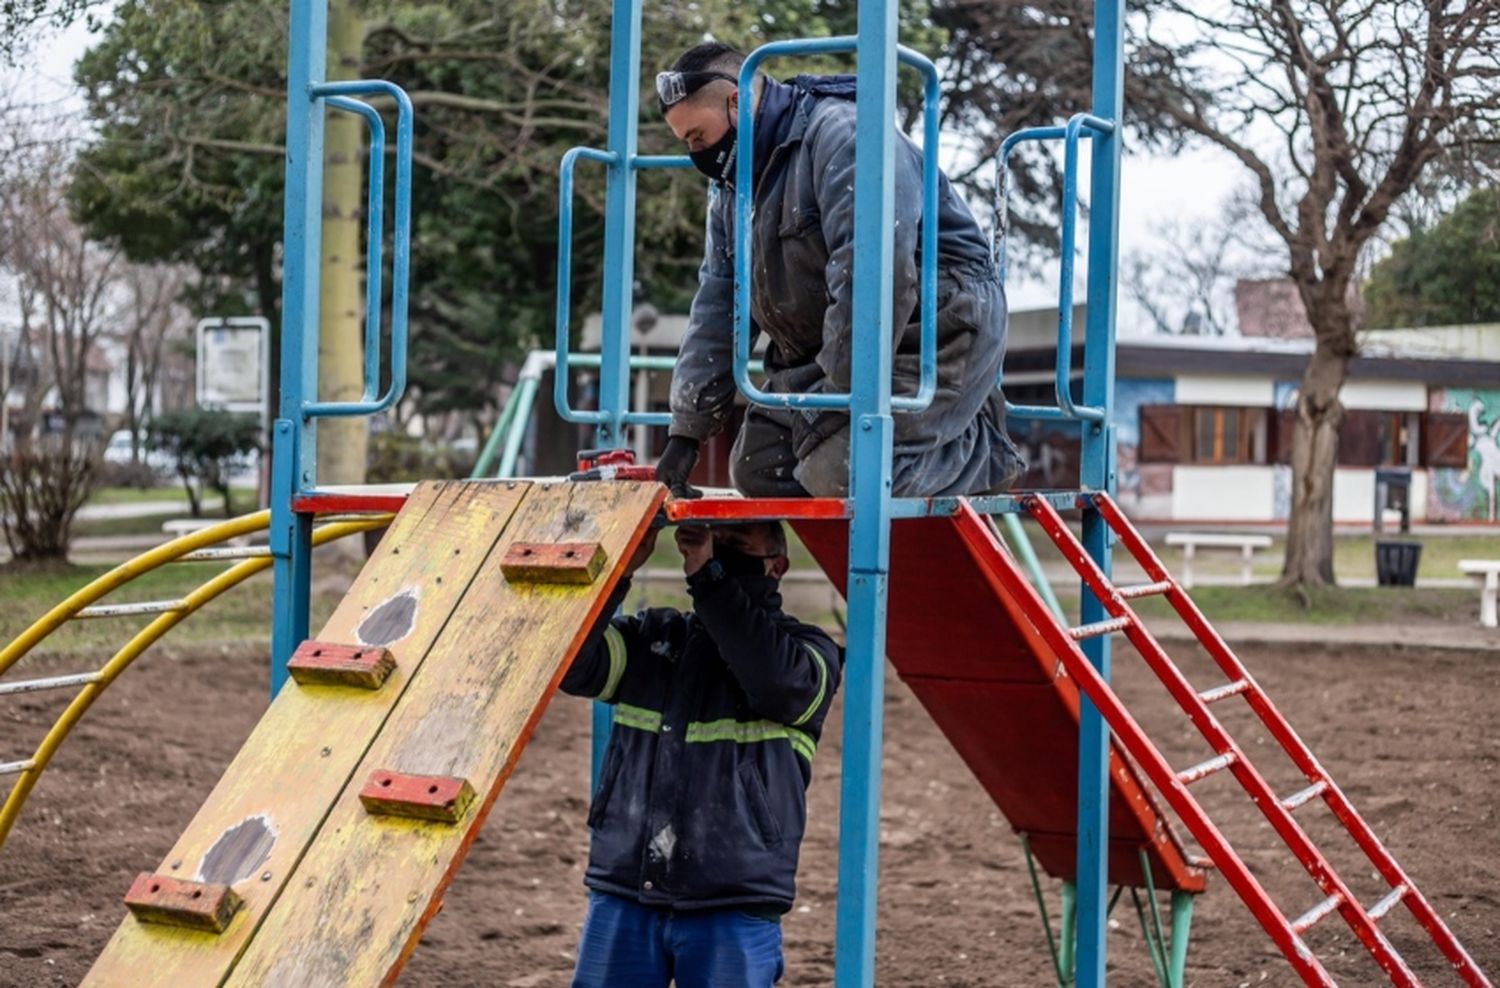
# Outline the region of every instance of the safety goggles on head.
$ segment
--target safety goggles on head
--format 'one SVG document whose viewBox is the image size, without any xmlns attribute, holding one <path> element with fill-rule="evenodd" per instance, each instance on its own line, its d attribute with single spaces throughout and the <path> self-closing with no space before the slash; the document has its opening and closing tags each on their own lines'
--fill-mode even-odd
<svg viewBox="0 0 1500 988">
<path fill-rule="evenodd" d="M 737 85 L 738 81 L 735 77 L 725 73 L 714 71 L 668 71 L 659 73 L 656 77 L 656 88 L 662 111 L 679 103 L 712 81 L 723 80 Z"/>
</svg>

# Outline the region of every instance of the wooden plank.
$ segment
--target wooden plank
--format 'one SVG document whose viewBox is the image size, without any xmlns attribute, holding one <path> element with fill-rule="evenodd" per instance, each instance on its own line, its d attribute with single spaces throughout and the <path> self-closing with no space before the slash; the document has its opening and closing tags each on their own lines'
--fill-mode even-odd
<svg viewBox="0 0 1500 988">
<path fill-rule="evenodd" d="M 419 670 L 422 661 L 526 493 L 527 484 L 445 482 L 424 484 L 416 489 L 317 638 L 387 648 L 397 664 L 380 690 L 286 684 L 179 840 L 156 870 L 160 874 L 232 886 L 245 903 L 221 935 L 151 925 L 127 915 L 84 982 L 90 986 L 217 985 L 231 968 L 289 877 L 401 694 Z"/>
<path fill-rule="evenodd" d="M 372 985 L 390 983 L 441 903 L 441 897 L 510 772 L 553 691 L 662 501 L 664 489 L 655 483 L 604 482 L 534 486 L 491 555 L 492 564 L 476 579 L 360 766 L 360 779 L 378 770 L 469 779 L 480 797 L 459 826 L 369 815 L 353 790 L 343 795 L 228 981 L 227 985 Z M 497 566 L 512 542 L 593 541 L 603 545 L 610 563 L 597 581 L 587 585 L 510 583 Z"/>
</svg>

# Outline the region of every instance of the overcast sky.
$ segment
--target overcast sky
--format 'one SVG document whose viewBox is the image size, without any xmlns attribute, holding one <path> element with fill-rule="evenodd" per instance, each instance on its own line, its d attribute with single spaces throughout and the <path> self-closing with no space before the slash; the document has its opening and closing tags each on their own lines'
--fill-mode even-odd
<svg viewBox="0 0 1500 988">
<path fill-rule="evenodd" d="M 1152 225 L 1166 216 L 1189 222 L 1195 219 L 1209 220 L 1217 214 L 1223 201 L 1242 180 L 1242 167 L 1222 153 L 1207 148 L 1168 157 L 1126 155 L 1123 171 L 1120 242 L 1122 256 L 1153 245 Z M 72 83 L 72 64 L 89 45 L 90 36 L 85 26 L 80 23 L 66 31 L 44 38 L 34 49 L 22 77 L 43 99 L 59 101 L 59 109 L 70 107 L 81 113 L 80 102 Z M 1057 288 L 1055 276 L 1036 279 L 1013 278 L 1007 288 L 1012 309 L 1038 308 L 1057 304 Z M 1151 330 L 1123 289 L 1120 294 L 1119 333 L 1126 336 Z M 1079 299 L 1083 296 L 1086 272 L 1080 257 L 1076 278 Z M 988 227 L 987 203 L 980 220 Z M 1055 260 L 1048 267 L 1056 270 Z"/>
</svg>

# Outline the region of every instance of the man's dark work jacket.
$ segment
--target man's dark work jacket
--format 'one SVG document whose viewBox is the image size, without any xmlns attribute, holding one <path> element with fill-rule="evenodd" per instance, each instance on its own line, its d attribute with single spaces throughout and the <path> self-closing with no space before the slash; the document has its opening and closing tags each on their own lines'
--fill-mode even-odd
<svg viewBox="0 0 1500 988">
<path fill-rule="evenodd" d="M 824 632 L 782 613 L 773 580 L 737 581 L 712 560 L 687 580 L 694 611 L 654 608 L 596 625 L 561 685 L 565 692 L 604 701 L 614 706 L 614 723 L 588 819 L 591 839 L 586 886 L 647 905 L 687 910 L 730 906 L 784 912 L 792 906 L 800 844 L 806 820 L 805 793 L 824 719 L 841 676 L 842 652 Z M 603 612 L 611 615 L 628 586 L 622 583 Z"/>
<path fill-rule="evenodd" d="M 852 99 L 796 87 L 792 88 L 782 133 L 762 163 L 759 134 L 753 200 L 750 311 L 752 329 L 769 337 L 765 361 L 770 390 L 785 393 L 849 392 L 854 339 L 863 329 L 852 325 L 856 108 Z M 894 416 L 894 453 L 918 455 L 948 443 L 970 426 L 996 391 L 1006 343 L 1006 313 L 985 234 L 946 178 L 940 175 L 937 222 L 937 392 L 929 408 Z M 671 433 L 703 441 L 725 426 L 737 391 L 732 375 L 735 195 L 727 186 L 709 201 L 704 258 L 671 386 Z M 922 151 L 899 134 L 894 154 L 893 353 L 892 394 L 915 394 L 920 376 L 920 233 L 929 218 L 922 215 Z M 846 413 L 824 413 L 811 428 L 824 433 L 847 421 Z"/>
</svg>

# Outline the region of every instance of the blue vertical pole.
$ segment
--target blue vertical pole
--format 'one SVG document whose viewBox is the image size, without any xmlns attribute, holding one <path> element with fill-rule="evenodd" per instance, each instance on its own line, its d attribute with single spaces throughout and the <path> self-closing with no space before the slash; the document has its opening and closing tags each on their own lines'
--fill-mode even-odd
<svg viewBox="0 0 1500 988">
<path fill-rule="evenodd" d="M 286 664 L 298 644 L 307 637 L 311 556 L 311 519 L 292 512 L 293 496 L 314 483 L 316 458 L 315 428 L 303 414 L 304 403 L 317 393 L 323 167 L 323 110 L 312 98 L 312 87 L 324 81 L 326 69 L 327 0 L 290 0 L 283 271 L 280 410 L 273 431 L 270 544 L 274 579 L 271 685 L 272 697 L 286 680 Z"/>
<path fill-rule="evenodd" d="M 641 31 L 641 3 L 637 0 L 614 0 L 610 54 L 608 149 L 614 156 L 607 170 L 599 407 L 607 417 L 598 427 L 596 444 L 600 449 L 624 446 L 622 417 L 629 401 L 629 319 L 633 304 L 633 272 L 636 178 L 632 163 L 637 149 Z M 592 759 L 593 779 L 597 781 L 612 720 L 610 707 L 597 703 L 593 705 Z"/>
<path fill-rule="evenodd" d="M 851 526 L 840 831 L 839 882 L 834 983 L 841 988 L 874 985 L 885 644 L 891 484 L 892 430 L 890 387 L 892 352 L 893 189 L 898 28 L 896 0 L 859 0 L 857 66 L 858 73 L 852 327 L 854 337 L 851 373 L 851 493 L 854 504 Z"/>
<path fill-rule="evenodd" d="M 1118 236 L 1120 132 L 1122 113 L 1122 40 L 1123 0 L 1096 0 L 1093 58 L 1093 114 L 1116 123 L 1110 134 L 1095 134 L 1091 144 L 1090 217 L 1083 404 L 1104 409 L 1103 420 L 1082 422 L 1081 483 L 1086 488 L 1115 493 L 1115 430 L 1112 424 Z M 1078 944 L 1076 984 L 1081 988 L 1100 988 L 1106 983 L 1107 927 L 1108 766 L 1109 732 L 1098 712 L 1086 698 L 1081 698 L 1077 873 L 1078 895 Z M 1083 545 L 1107 575 L 1111 569 L 1111 534 L 1096 511 L 1089 509 L 1083 515 Z M 1110 678 L 1110 646 L 1108 636 L 1099 636 L 1083 642 L 1084 653 L 1106 680 Z M 1085 625 L 1108 616 L 1086 588 L 1082 593 L 1081 620 Z"/>
</svg>

